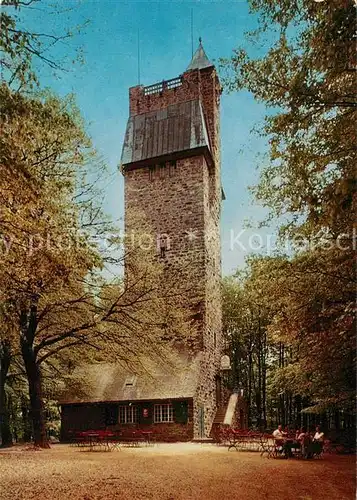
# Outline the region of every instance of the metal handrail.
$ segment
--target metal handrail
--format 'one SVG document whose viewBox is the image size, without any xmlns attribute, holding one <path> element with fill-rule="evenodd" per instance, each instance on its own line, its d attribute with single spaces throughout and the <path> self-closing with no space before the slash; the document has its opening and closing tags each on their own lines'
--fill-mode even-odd
<svg viewBox="0 0 357 500">
<path fill-rule="evenodd" d="M 178 87 L 182 85 L 182 77 L 180 76 L 175 78 L 157 83 L 154 84 L 149 86 L 144 87 L 144 95 L 149 95 L 162 92 L 162 91 L 166 90 L 170 90 Z"/>
</svg>

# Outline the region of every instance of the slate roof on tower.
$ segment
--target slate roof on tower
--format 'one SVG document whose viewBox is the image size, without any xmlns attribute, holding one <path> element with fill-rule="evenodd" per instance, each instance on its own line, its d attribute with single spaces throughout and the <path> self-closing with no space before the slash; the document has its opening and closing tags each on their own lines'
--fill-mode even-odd
<svg viewBox="0 0 357 500">
<path fill-rule="evenodd" d="M 201 104 L 199 100 L 188 101 L 170 105 L 163 109 L 155 110 L 129 117 L 127 125 L 121 160 L 123 166 L 157 158 L 195 150 L 203 151 L 210 156 L 210 146 L 205 121 Z"/>
<path fill-rule="evenodd" d="M 202 69 L 213 66 L 213 65 L 208 58 L 203 48 L 202 41 L 200 37 L 199 42 L 199 46 L 192 58 L 192 59 L 187 69 L 187 71 L 193 70 L 196 69 Z"/>
</svg>

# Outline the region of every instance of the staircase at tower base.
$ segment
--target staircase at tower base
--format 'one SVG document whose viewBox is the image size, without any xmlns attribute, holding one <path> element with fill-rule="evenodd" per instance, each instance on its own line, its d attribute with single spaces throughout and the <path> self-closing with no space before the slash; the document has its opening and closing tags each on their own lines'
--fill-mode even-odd
<svg viewBox="0 0 357 500">
<path fill-rule="evenodd" d="M 210 435 L 215 442 L 220 442 L 220 437 L 223 429 L 235 428 L 244 429 L 248 427 L 248 419 L 247 404 L 243 397 L 242 397 L 237 393 L 232 393 L 229 398 L 227 403 L 217 408 L 215 417 Z"/>
</svg>

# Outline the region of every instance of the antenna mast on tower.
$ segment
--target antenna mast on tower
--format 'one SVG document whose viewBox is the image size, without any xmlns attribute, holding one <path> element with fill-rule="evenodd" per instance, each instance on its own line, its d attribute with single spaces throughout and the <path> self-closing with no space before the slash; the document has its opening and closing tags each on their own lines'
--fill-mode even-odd
<svg viewBox="0 0 357 500">
<path fill-rule="evenodd" d="M 193 6 L 191 9 L 191 58 L 193 57 L 194 49 L 193 32 Z"/>
<path fill-rule="evenodd" d="M 139 28 L 138 26 L 137 37 L 137 52 L 138 68 L 137 66 L 138 74 L 138 85 L 140 85 L 140 81 L 141 77 L 140 72 L 140 33 Z"/>
</svg>

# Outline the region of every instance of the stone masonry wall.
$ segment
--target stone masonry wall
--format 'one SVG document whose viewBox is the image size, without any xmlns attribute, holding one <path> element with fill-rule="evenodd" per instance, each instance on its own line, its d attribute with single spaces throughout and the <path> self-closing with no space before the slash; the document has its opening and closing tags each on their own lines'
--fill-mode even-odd
<svg viewBox="0 0 357 500">
<path fill-rule="evenodd" d="M 194 411 L 196 415 L 194 422 L 194 434 L 199 437 L 199 417 L 200 407 L 204 407 L 204 428 L 205 436 L 209 436 L 217 408 L 216 393 L 216 377 L 219 373 L 222 350 L 222 315 L 221 292 L 221 256 L 220 223 L 222 192 L 221 194 L 220 137 L 220 122 L 219 115 L 220 85 L 215 73 L 209 71 L 205 73 L 201 70 L 201 80 L 200 97 L 203 104 L 208 132 L 210 137 L 211 149 L 215 167 L 211 170 L 206 168 L 204 172 L 204 200 L 205 242 L 206 304 L 205 313 L 205 349 L 203 353 L 201 375 L 194 401 Z"/>
<path fill-rule="evenodd" d="M 204 231 L 205 227 L 204 212 L 204 195 L 203 184 L 205 164 L 203 156 L 178 160 L 173 171 L 170 164 L 157 168 L 154 173 L 147 167 L 125 172 L 125 217 L 126 232 L 129 236 L 129 240 L 134 246 L 142 248 L 147 256 L 148 260 L 153 259 L 162 264 L 166 272 L 171 274 L 170 280 L 180 280 L 180 287 L 184 283 L 184 292 L 187 297 L 187 305 L 191 307 L 196 320 L 197 335 L 195 345 L 198 350 L 202 348 L 203 330 L 203 318 L 205 306 L 205 266 Z M 158 243 L 161 235 L 165 235 L 168 243 L 165 256 L 161 258 Z"/>
<path fill-rule="evenodd" d="M 204 175 L 204 208 L 205 230 L 205 302 L 204 349 L 201 364 L 200 378 L 194 403 L 194 411 L 196 415 L 194 432 L 197 437 L 200 433 L 199 412 L 200 407 L 204 407 L 204 417 L 205 435 L 209 436 L 216 411 L 216 377 L 219 373 L 222 347 L 221 284 L 221 262 L 220 239 L 220 199 L 216 194 L 212 195 L 212 176 L 206 167 Z"/>
<path fill-rule="evenodd" d="M 124 171 L 125 179 L 125 198 L 126 232 L 135 231 L 139 238 L 142 233 L 148 233 L 147 244 L 151 238 L 151 247 L 147 253 L 160 261 L 168 272 L 178 273 L 180 280 L 185 281 L 190 285 L 190 292 L 186 295 L 196 319 L 196 350 L 201 352 L 201 366 L 199 382 L 194 400 L 193 414 L 194 436 L 200 437 L 201 425 L 200 418 L 202 407 L 204 411 L 204 435 L 209 436 L 216 409 L 216 389 L 215 378 L 219 372 L 221 349 L 221 290 L 220 214 L 221 206 L 219 103 L 220 95 L 220 86 L 214 67 L 183 73 L 181 86 L 155 94 L 145 95 L 144 87 L 138 86 L 130 89 L 130 114 L 134 115 L 166 107 L 171 104 L 199 98 L 202 103 L 214 164 L 214 168 L 209 168 L 203 155 L 178 160 L 175 166 L 167 162 L 165 166 L 157 167 L 154 171 L 148 167 Z M 168 236 L 169 246 L 164 258 L 158 256 L 157 237 L 162 233 Z"/>
</svg>

